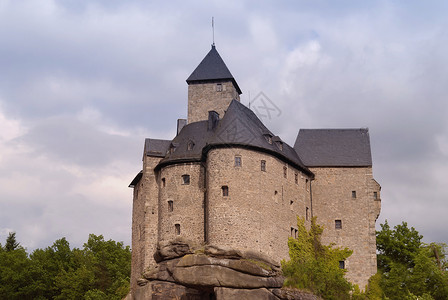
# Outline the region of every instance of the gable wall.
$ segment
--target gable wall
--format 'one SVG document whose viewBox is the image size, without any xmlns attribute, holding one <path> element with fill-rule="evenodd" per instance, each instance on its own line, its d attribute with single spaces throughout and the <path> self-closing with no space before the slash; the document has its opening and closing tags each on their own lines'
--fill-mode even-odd
<svg viewBox="0 0 448 300">
<path fill-rule="evenodd" d="M 347 276 L 348 280 L 359 285 L 361 289 L 365 287 L 370 276 L 377 272 L 375 223 L 380 211 L 380 187 L 372 177 L 372 167 L 346 168 L 332 168 L 309 168 L 315 174 L 315 178 L 312 182 L 313 212 L 317 219 L 318 224 L 323 225 L 325 229 L 323 233 L 322 242 L 326 244 L 334 243 L 338 246 L 350 248 L 354 252 L 346 261 L 345 266 L 348 271 Z M 335 220 L 342 220 L 342 229 L 335 229 Z M 352 198 L 352 191 L 356 191 L 356 198 Z M 377 192 L 378 200 L 374 200 L 374 192 Z"/>
</svg>

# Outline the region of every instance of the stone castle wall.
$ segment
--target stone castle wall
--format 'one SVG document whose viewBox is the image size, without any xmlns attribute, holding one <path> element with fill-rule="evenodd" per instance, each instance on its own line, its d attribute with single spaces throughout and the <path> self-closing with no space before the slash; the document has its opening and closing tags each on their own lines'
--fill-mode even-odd
<svg viewBox="0 0 448 300">
<path fill-rule="evenodd" d="M 206 167 L 207 165 L 207 204 L 209 217 L 207 237 L 210 244 L 219 245 L 244 250 L 250 250 L 264 253 L 278 261 L 288 258 L 288 237 L 295 234 L 297 227 L 297 216 L 305 217 L 308 206 L 308 225 L 310 221 L 311 211 L 310 194 L 306 186 L 307 176 L 284 162 L 270 155 L 250 150 L 238 148 L 213 149 L 208 153 Z M 241 166 L 235 166 L 235 156 L 241 157 Z M 228 186 L 228 196 L 223 196 L 222 186 Z M 266 161 L 266 171 L 261 171 L 261 160 Z M 287 174 L 284 178 L 284 167 L 286 167 Z M 298 183 L 295 183 L 295 176 L 297 172 Z"/>
<path fill-rule="evenodd" d="M 346 168 L 310 168 L 316 178 L 312 182 L 313 214 L 317 217 L 317 222 L 325 227 L 322 238 L 324 244 L 334 243 L 338 246 L 350 248 L 354 252 L 345 263 L 347 271 L 347 279 L 352 282 L 358 284 L 361 289 L 365 287 L 370 276 L 374 275 L 377 270 L 376 249 L 375 223 L 380 211 L 380 187 L 372 177 L 372 167 Z M 336 228 L 336 219 L 341 221 L 341 228 Z"/>
<path fill-rule="evenodd" d="M 218 112 L 221 119 L 224 115 L 225 111 L 228 107 L 233 99 L 240 101 L 239 95 L 235 87 L 231 81 L 225 81 L 227 82 L 211 83 L 190 83 L 188 87 L 188 123 L 191 123 L 203 120 L 208 120 L 208 111 L 214 111 Z M 218 88 L 217 84 L 220 84 L 222 88 Z"/>
<path fill-rule="evenodd" d="M 161 180 L 159 197 L 159 241 L 166 241 L 171 240 L 177 237 L 182 237 L 193 242 L 199 243 L 203 243 L 204 239 L 204 170 L 200 163 L 181 163 L 183 164 L 170 165 L 163 168 L 160 172 L 160 178 Z M 189 175 L 189 184 L 184 184 L 182 175 Z M 180 227 L 176 233 L 176 223 Z M 169 201 L 172 201 L 171 206 Z"/>
<path fill-rule="evenodd" d="M 157 245 L 158 237 L 158 187 L 156 175 L 154 169 L 162 158 L 145 156 L 143 159 L 143 174 L 141 180 L 134 188 L 132 219 L 132 255 L 131 278 L 131 288 L 135 288 L 137 280 L 146 268 L 155 264 L 153 257 Z"/>
</svg>

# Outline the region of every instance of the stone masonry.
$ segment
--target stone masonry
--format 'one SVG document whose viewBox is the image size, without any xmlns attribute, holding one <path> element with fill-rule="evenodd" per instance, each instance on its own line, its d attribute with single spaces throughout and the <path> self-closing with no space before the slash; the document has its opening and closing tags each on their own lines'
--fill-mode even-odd
<svg viewBox="0 0 448 300">
<path fill-rule="evenodd" d="M 310 129 L 306 132 L 310 147 L 297 142 L 293 148 L 271 133 L 251 111 L 239 102 L 240 89 L 214 47 L 188 79 L 188 124 L 178 128 L 178 134 L 172 141 L 149 139 L 145 141 L 142 170 L 130 184 L 133 189 L 131 299 L 165 299 L 159 293 L 191 293 L 191 299 L 201 299 L 206 293 L 210 299 L 224 299 L 235 293 L 242 293 L 246 299 L 256 299 L 262 295 L 268 299 L 279 299 L 290 292 L 278 290 L 278 281 L 273 285 L 257 286 L 257 291 L 239 291 L 227 290 L 230 286 L 208 283 L 206 277 L 202 283 L 189 283 L 188 271 L 198 267 L 176 269 L 185 275 L 181 282 L 165 272 L 159 255 L 161 245 L 172 245 L 173 241 L 183 239 L 196 249 L 205 249 L 210 246 L 253 254 L 257 257 L 266 257 L 278 266 L 282 259 L 288 259 L 288 238 L 297 236 L 297 217 L 304 218 L 308 227 L 313 216 L 324 226 L 323 243 L 353 249 L 353 255 L 343 262 L 349 280 L 364 289 L 370 276 L 376 274 L 376 254 L 375 223 L 381 210 L 380 185 L 373 179 L 369 137 L 367 130 L 328 130 L 317 134 Z M 222 269 L 223 259 L 214 269 Z M 199 256 L 194 261 L 211 259 Z M 195 290 L 196 285 L 206 289 Z M 167 261 L 173 259 L 165 255 Z M 212 276 L 221 276 L 219 272 Z"/>
</svg>

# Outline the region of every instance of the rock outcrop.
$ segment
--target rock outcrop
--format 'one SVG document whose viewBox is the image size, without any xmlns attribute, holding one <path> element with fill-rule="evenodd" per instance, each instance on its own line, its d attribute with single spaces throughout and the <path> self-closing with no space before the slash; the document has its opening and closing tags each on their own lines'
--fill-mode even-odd
<svg viewBox="0 0 448 300">
<path fill-rule="evenodd" d="M 293 299 L 314 300 L 319 298 L 311 294 L 281 288 L 285 279 L 281 275 L 280 266 L 269 258 L 254 252 L 247 252 L 210 245 L 199 247 L 194 247 L 189 243 L 180 239 L 168 242 L 160 243 L 154 256 L 158 263 L 156 267 L 148 270 L 142 274 L 142 278 L 138 282 L 138 287 L 127 299 L 141 300 L 146 299 L 156 300 L 175 299 L 208 300 L 247 299 L 268 300 Z"/>
</svg>

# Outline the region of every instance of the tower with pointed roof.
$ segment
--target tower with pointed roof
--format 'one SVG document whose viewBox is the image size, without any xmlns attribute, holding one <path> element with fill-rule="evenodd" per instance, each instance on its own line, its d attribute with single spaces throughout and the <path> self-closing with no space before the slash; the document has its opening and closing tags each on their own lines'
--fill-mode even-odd
<svg viewBox="0 0 448 300">
<path fill-rule="evenodd" d="M 197 67 L 187 79 L 188 89 L 188 123 L 191 123 L 208 119 L 208 111 L 216 111 L 222 117 L 233 99 L 239 101 L 239 96 L 242 92 L 233 76 L 216 49 L 214 44 L 211 49 Z"/>
<path fill-rule="evenodd" d="M 317 216 L 318 222 L 326 227 L 322 242 L 352 249 L 354 254 L 345 261 L 340 261 L 340 266 L 347 269 L 347 278 L 363 289 L 372 275 L 376 273 L 376 254 L 375 223 L 381 209 L 380 186 L 373 178 L 369 133 L 367 129 L 314 129 L 300 130 L 293 148 L 269 130 L 253 112 L 239 101 L 240 88 L 214 46 L 188 78 L 188 124 L 179 121 L 177 134 L 172 140 L 146 139 L 143 156 L 143 168 L 129 185 L 134 188 L 132 226 L 132 256 L 131 289 L 135 290 L 143 272 L 158 265 L 154 256 L 158 245 L 181 238 L 186 239 L 195 244 L 202 244 L 260 253 L 279 263 L 281 259 L 288 259 L 288 238 L 298 236 L 297 217 L 304 218 L 306 226 L 310 226 L 312 217 Z"/>
</svg>

